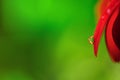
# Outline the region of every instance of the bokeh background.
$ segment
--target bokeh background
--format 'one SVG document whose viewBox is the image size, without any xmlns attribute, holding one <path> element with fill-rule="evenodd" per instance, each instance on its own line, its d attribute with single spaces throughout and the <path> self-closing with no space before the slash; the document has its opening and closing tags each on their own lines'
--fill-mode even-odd
<svg viewBox="0 0 120 80">
<path fill-rule="evenodd" d="M 0 80 L 120 80 L 120 65 L 117 63 L 112 62 L 109 57 L 105 44 L 104 37 L 102 39 L 99 49 L 99 53 L 97 58 L 94 56 L 93 51 L 93 46 L 88 43 L 88 37 L 92 35 L 94 31 L 97 20 L 96 19 L 95 10 L 95 6 L 98 0 L 0 0 Z"/>
</svg>

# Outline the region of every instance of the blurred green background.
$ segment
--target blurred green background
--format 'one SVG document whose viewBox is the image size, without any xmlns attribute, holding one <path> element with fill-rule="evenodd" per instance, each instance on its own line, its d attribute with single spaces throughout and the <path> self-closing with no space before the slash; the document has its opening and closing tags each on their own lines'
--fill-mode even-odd
<svg viewBox="0 0 120 80">
<path fill-rule="evenodd" d="M 120 65 L 115 63 L 110 60 L 105 44 L 104 37 L 103 37 L 100 45 L 98 57 L 96 58 L 93 53 L 93 46 L 88 43 L 88 37 L 92 35 L 94 31 L 97 20 L 96 22 L 95 17 L 95 11 L 94 11 L 97 0 L 1 0 L 0 3 L 0 80 L 120 80 L 120 75 L 119 77 L 120 71 Z"/>
</svg>

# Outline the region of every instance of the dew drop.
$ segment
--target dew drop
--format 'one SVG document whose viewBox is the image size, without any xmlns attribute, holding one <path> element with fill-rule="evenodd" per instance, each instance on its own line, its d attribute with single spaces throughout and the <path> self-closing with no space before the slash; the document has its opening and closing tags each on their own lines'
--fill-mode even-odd
<svg viewBox="0 0 120 80">
<path fill-rule="evenodd" d="M 94 41 L 93 35 L 88 38 L 89 43 L 93 45 Z"/>
<path fill-rule="evenodd" d="M 110 14 L 110 9 L 107 9 L 107 13 Z"/>
<path fill-rule="evenodd" d="M 104 16 L 100 17 L 103 19 L 106 17 Z"/>
</svg>

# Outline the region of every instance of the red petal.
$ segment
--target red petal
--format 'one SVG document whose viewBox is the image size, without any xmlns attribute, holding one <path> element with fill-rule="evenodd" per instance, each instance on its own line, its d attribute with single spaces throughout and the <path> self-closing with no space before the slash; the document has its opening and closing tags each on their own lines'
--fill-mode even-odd
<svg viewBox="0 0 120 80">
<path fill-rule="evenodd" d="M 97 55 L 98 47 L 102 33 L 105 27 L 105 25 L 108 21 L 115 9 L 119 6 L 120 2 L 120 1 L 114 0 L 111 1 L 111 2 L 105 10 L 105 11 L 101 17 L 97 25 L 97 27 L 94 34 L 94 51 L 96 57 Z"/>
<path fill-rule="evenodd" d="M 102 3 L 100 8 L 100 12 L 103 13 L 104 10 L 108 4 L 109 4 L 110 0 L 102 0 Z"/>
<path fill-rule="evenodd" d="M 120 45 L 120 32 L 117 31 L 120 31 L 120 24 L 119 26 L 120 22 L 120 17 L 119 8 L 117 9 L 116 10 L 110 19 L 110 20 L 107 26 L 106 31 L 106 42 L 109 53 L 113 61 L 118 62 L 120 61 L 120 49 L 119 51 Z"/>
</svg>

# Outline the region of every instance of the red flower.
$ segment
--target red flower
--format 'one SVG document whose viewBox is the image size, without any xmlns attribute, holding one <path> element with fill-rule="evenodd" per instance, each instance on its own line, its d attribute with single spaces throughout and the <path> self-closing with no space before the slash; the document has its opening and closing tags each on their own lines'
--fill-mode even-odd
<svg viewBox="0 0 120 80">
<path fill-rule="evenodd" d="M 96 57 L 97 56 L 98 48 L 101 36 L 102 36 L 102 32 L 103 32 L 105 28 L 105 38 L 108 51 L 112 60 L 116 62 L 119 62 L 120 60 L 120 0 L 103 0 L 109 2 L 108 6 L 107 4 L 106 7 L 103 12 L 102 15 L 101 15 L 98 23 L 93 37 L 94 41 L 93 43 L 94 47 L 94 51 Z"/>
</svg>

